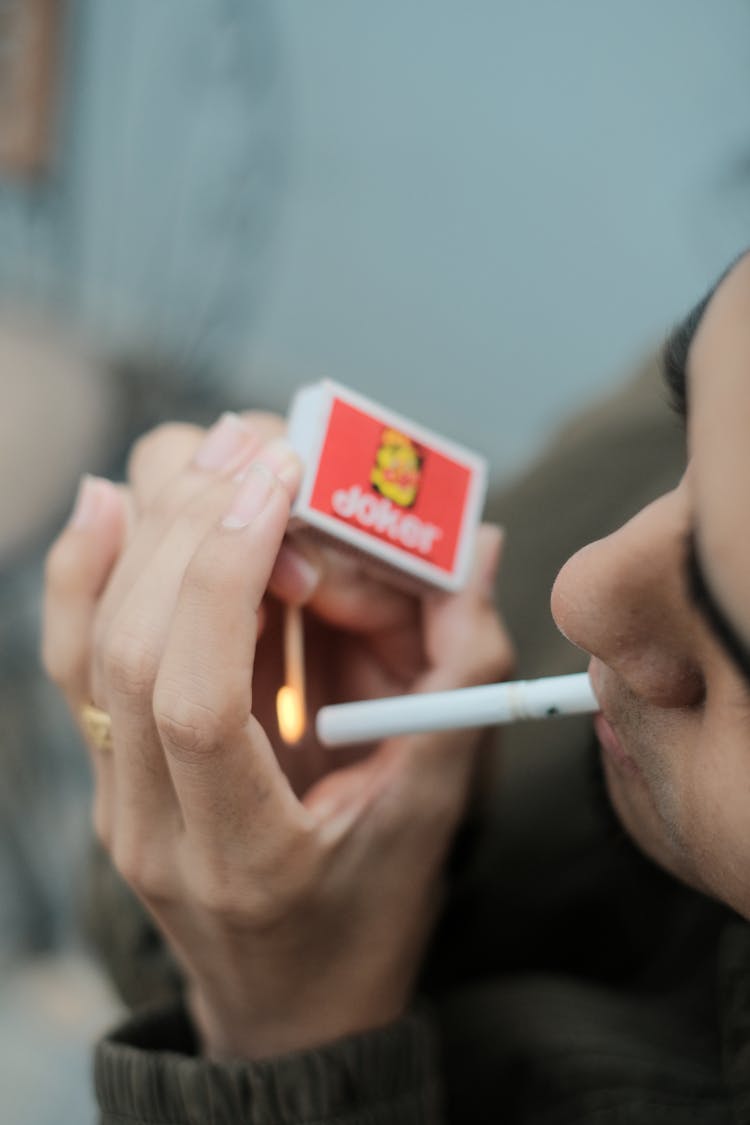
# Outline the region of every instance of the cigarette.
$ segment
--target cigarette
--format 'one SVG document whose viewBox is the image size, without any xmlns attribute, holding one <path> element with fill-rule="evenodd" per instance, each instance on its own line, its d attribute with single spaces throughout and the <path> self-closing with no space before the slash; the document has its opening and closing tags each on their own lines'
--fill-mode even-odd
<svg viewBox="0 0 750 1125">
<path fill-rule="evenodd" d="M 443 730 L 473 728 L 519 721 L 598 712 L 599 708 L 587 672 L 529 680 L 493 684 L 459 690 L 402 696 L 322 707 L 316 717 L 316 736 L 322 745 L 332 747 L 374 741 L 396 735 Z"/>
</svg>

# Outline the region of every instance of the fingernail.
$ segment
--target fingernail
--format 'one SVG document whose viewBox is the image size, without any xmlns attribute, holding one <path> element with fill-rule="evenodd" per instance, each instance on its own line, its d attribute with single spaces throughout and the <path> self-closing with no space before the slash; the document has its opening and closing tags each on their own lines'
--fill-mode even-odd
<svg viewBox="0 0 750 1125">
<path fill-rule="evenodd" d="M 238 490 L 235 494 L 232 504 L 223 521 L 223 526 L 228 529 L 237 530 L 247 527 L 262 510 L 272 490 L 277 479 L 267 466 L 256 462 L 248 469 Z"/>
<path fill-rule="evenodd" d="M 247 429 L 239 416 L 228 411 L 210 428 L 194 456 L 193 463 L 196 467 L 210 471 L 217 471 L 229 465 L 239 452 L 248 437 Z"/>
<path fill-rule="evenodd" d="M 275 567 L 277 577 L 288 587 L 292 587 L 294 599 L 303 602 L 310 598 L 320 583 L 321 575 L 320 570 L 300 552 L 285 542 L 281 548 L 277 557 Z"/>
<path fill-rule="evenodd" d="M 99 504 L 101 480 L 87 474 L 82 477 L 79 485 L 74 507 L 69 520 L 69 526 L 79 529 L 88 526 L 94 521 Z"/>
<path fill-rule="evenodd" d="M 262 465 L 272 472 L 290 491 L 294 491 L 298 487 L 301 476 L 302 468 L 299 458 L 290 444 L 284 437 L 278 437 L 269 442 L 252 461 L 249 470 L 258 465 Z M 248 470 L 238 475 L 241 480 Z"/>
</svg>

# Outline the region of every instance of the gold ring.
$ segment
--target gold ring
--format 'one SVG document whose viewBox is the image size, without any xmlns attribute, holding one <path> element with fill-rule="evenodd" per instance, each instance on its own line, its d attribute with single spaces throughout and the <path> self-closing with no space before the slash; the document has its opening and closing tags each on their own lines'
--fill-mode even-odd
<svg viewBox="0 0 750 1125">
<path fill-rule="evenodd" d="M 80 714 L 81 722 L 86 735 L 96 749 L 102 751 L 112 751 L 111 718 L 107 712 L 90 703 L 81 707 Z"/>
</svg>

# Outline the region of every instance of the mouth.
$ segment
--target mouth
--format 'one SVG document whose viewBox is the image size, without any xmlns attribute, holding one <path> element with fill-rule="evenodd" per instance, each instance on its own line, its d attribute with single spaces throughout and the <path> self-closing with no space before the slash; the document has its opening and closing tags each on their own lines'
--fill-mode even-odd
<svg viewBox="0 0 750 1125">
<path fill-rule="evenodd" d="M 589 675 L 593 689 L 600 706 L 600 711 L 595 715 L 593 723 L 595 733 L 598 741 L 608 761 L 612 763 L 618 771 L 631 777 L 640 776 L 641 772 L 636 762 L 626 750 L 615 726 L 608 716 L 607 702 L 601 687 L 600 665 L 593 657 L 589 666 Z"/>
</svg>

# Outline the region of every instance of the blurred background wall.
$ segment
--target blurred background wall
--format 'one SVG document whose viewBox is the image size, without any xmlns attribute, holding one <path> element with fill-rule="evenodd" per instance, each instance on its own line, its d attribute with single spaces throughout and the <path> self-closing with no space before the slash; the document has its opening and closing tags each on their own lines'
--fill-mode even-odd
<svg viewBox="0 0 750 1125">
<path fill-rule="evenodd" d="M 558 417 L 622 374 L 746 241 L 750 215 L 750 152 L 746 109 L 750 79 L 750 5 L 744 0 L 668 0 L 621 3 L 490 0 L 386 0 L 377 4 L 288 0 L 70 0 L 58 160 L 32 192 L 4 187 L 0 196 L 0 280 L 4 289 L 64 308 L 97 334 L 109 352 L 161 356 L 185 370 L 204 364 L 230 381 L 238 398 L 284 406 L 296 383 L 325 373 L 340 378 L 484 450 L 500 473 L 517 465 Z"/>
<path fill-rule="evenodd" d="M 86 1041 L 113 1004 L 79 951 L 74 900 L 89 825 L 86 765 L 60 706 L 39 675 L 36 660 L 42 553 L 71 502 L 80 471 L 118 472 L 132 434 L 161 417 L 185 413 L 207 420 L 227 405 L 266 404 L 283 410 L 296 385 L 329 374 L 487 454 L 497 482 L 529 460 L 556 423 L 627 375 L 750 237 L 750 4 L 745 0 L 629 0 L 625 3 L 494 0 L 384 0 L 368 4 L 339 0 L 38 0 L 62 12 L 52 154 L 40 173 L 0 175 L 0 644 L 0 970 L 0 1082 L 10 1123 L 90 1119 Z M 32 1 L 0 0 L 0 17 Z M 15 50 L 0 19 L 1 50 Z M 44 1090 L 38 1083 L 40 1049 L 46 1058 Z"/>
</svg>

